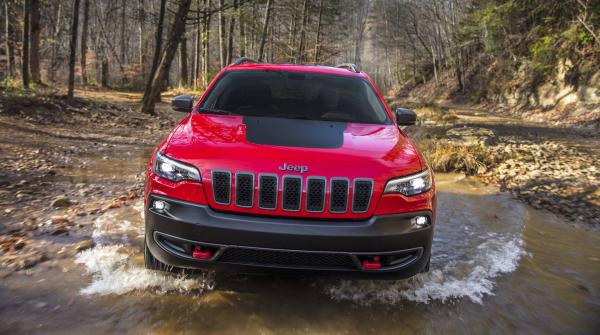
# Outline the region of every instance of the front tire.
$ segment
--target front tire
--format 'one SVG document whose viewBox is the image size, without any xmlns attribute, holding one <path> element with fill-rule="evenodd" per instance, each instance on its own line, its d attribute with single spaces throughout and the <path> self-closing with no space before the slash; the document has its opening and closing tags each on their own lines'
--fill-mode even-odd
<svg viewBox="0 0 600 335">
<path fill-rule="evenodd" d="M 430 268 L 431 255 L 430 257 L 429 255 L 429 258 L 425 266 L 422 270 L 421 273 L 425 273 L 429 272 Z"/>
<path fill-rule="evenodd" d="M 154 257 L 150 251 L 146 242 L 146 240 L 144 240 L 144 264 L 146 269 L 167 272 L 174 272 L 175 268 L 172 266 L 163 263 Z"/>
</svg>

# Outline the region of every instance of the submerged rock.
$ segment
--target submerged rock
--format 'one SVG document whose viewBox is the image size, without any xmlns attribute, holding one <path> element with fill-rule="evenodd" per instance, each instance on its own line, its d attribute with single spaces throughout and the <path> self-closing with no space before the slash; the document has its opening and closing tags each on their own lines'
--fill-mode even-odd
<svg viewBox="0 0 600 335">
<path fill-rule="evenodd" d="M 52 201 L 51 206 L 54 208 L 64 208 L 69 207 L 72 203 L 67 197 L 63 196 L 58 196 Z"/>
</svg>

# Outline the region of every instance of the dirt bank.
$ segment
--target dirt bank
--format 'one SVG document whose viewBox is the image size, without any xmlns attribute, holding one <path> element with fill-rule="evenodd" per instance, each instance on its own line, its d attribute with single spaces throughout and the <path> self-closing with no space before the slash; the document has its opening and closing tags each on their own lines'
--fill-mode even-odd
<svg viewBox="0 0 600 335">
<path fill-rule="evenodd" d="M 569 220 L 600 226 L 600 134 L 593 128 L 566 128 L 531 122 L 504 115 L 491 114 L 485 110 L 460 107 L 422 107 L 416 109 L 421 119 L 421 125 L 407 129 L 419 144 L 432 165 L 438 171 L 460 171 L 477 176 L 486 183 L 497 185 L 536 208 L 549 210 L 554 213 L 566 216 Z"/>
</svg>

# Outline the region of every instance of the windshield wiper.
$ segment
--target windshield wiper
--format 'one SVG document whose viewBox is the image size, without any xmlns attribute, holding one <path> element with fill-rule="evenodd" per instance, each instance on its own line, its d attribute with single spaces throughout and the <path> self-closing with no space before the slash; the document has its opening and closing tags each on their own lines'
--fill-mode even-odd
<svg viewBox="0 0 600 335">
<path fill-rule="evenodd" d="M 205 108 L 199 108 L 196 110 L 209 114 L 228 115 L 239 115 L 239 114 L 226 110 L 221 109 Z"/>
</svg>

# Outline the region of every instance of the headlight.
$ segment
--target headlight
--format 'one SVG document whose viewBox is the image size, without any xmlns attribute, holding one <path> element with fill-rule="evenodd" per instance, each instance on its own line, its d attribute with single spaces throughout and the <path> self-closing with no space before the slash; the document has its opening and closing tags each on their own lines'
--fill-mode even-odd
<svg viewBox="0 0 600 335">
<path fill-rule="evenodd" d="M 428 169 L 416 174 L 404 177 L 393 179 L 387 182 L 384 193 L 398 193 L 402 194 L 406 196 L 410 196 L 419 194 L 423 193 L 427 191 L 431 188 L 432 183 L 432 179 L 431 174 Z"/>
<path fill-rule="evenodd" d="M 157 175 L 168 180 L 175 182 L 186 180 L 196 181 L 200 182 L 201 178 L 198 170 L 194 167 L 171 159 L 167 157 L 159 152 L 157 152 L 153 166 L 153 172 Z"/>
</svg>

